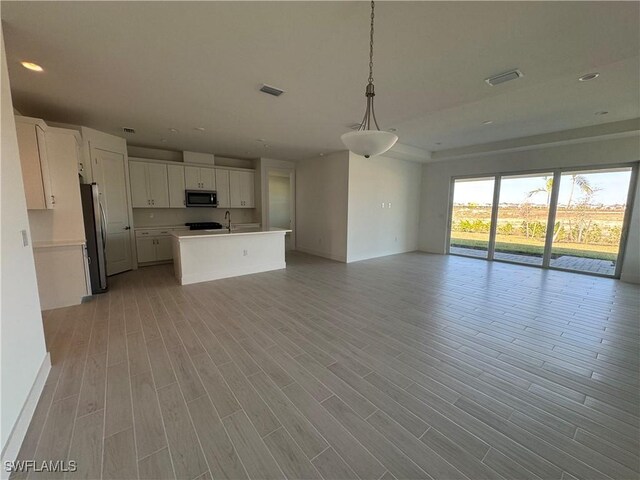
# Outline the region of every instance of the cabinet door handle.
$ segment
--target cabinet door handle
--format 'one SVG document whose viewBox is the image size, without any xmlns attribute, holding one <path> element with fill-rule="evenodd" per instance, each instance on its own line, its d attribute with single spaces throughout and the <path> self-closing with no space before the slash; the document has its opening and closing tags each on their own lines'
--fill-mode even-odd
<svg viewBox="0 0 640 480">
<path fill-rule="evenodd" d="M 124 230 L 130 230 L 130 226 L 126 226 L 125 225 Z"/>
</svg>

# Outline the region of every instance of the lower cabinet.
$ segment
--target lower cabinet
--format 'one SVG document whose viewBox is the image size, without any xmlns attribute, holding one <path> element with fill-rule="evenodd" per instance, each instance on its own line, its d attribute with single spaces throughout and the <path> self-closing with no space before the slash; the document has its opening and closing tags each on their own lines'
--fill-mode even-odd
<svg viewBox="0 0 640 480">
<path fill-rule="evenodd" d="M 154 230 L 138 230 L 136 233 L 136 243 L 138 263 L 141 264 L 169 261 L 173 259 L 172 244 L 171 230 L 164 230 L 160 231 Z"/>
</svg>

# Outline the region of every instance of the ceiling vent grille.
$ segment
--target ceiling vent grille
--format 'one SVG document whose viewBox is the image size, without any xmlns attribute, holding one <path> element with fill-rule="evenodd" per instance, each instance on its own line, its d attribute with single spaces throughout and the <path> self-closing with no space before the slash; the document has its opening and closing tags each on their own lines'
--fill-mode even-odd
<svg viewBox="0 0 640 480">
<path fill-rule="evenodd" d="M 269 85 L 263 84 L 259 91 L 263 92 L 277 97 L 284 93 L 284 90 L 274 87 Z"/>
<path fill-rule="evenodd" d="M 510 71 L 499 74 L 485 79 L 485 81 L 488 85 L 493 86 L 517 79 L 523 76 L 522 71 L 515 69 Z"/>
<path fill-rule="evenodd" d="M 135 129 L 130 127 L 123 127 L 122 129 L 123 133 L 130 134 L 135 134 Z"/>
</svg>

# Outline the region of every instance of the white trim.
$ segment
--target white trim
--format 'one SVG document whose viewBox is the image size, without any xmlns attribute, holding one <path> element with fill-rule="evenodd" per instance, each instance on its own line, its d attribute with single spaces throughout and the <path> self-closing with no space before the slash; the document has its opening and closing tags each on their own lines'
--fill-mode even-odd
<svg viewBox="0 0 640 480">
<path fill-rule="evenodd" d="M 46 382 L 51 366 L 50 354 L 47 352 L 43 360 L 30 391 L 27 397 L 19 415 L 8 438 L 2 453 L 2 468 L 0 471 L 0 478 L 3 480 L 9 478 L 9 472 L 6 472 L 4 468 L 5 461 L 12 461 L 16 460 L 25 437 L 32 418 Z"/>
</svg>

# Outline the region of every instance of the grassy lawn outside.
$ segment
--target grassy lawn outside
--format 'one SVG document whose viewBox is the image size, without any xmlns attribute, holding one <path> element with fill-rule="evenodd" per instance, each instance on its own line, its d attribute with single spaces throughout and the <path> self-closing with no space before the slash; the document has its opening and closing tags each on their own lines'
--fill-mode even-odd
<svg viewBox="0 0 640 480">
<path fill-rule="evenodd" d="M 617 245 L 593 245 L 583 244 L 563 243 L 561 247 L 554 245 L 552 256 L 554 258 L 564 255 L 613 261 L 617 260 L 618 250 Z M 544 252 L 544 246 L 539 240 L 513 235 L 508 238 L 513 241 L 506 242 L 497 237 L 495 250 L 499 252 L 508 253 L 516 253 L 532 255 L 541 257 Z M 471 248 L 486 249 L 488 244 L 488 235 L 484 233 L 458 232 L 451 232 L 451 246 Z"/>
</svg>

